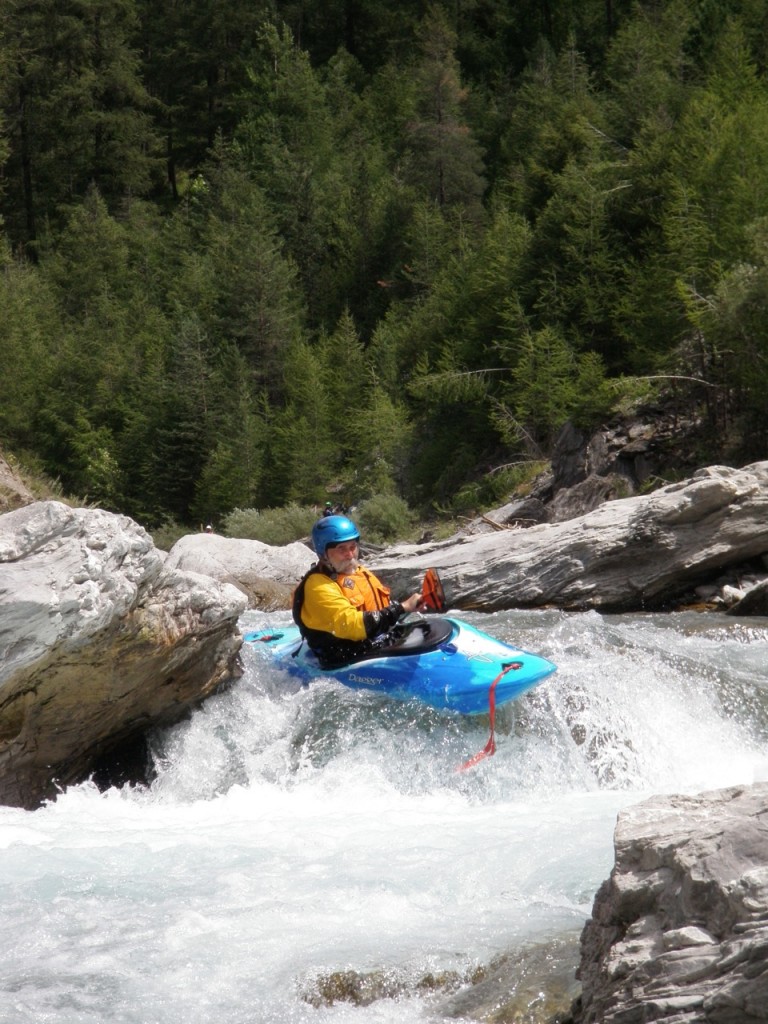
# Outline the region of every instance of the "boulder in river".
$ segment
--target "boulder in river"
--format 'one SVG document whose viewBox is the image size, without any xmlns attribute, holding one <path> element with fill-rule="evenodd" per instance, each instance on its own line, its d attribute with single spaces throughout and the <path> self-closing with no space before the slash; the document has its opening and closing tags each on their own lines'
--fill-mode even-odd
<svg viewBox="0 0 768 1024">
<path fill-rule="evenodd" d="M 215 534 L 188 534 L 174 544 L 168 556 L 167 567 L 187 572 L 201 573 L 236 587 L 248 598 L 249 606 L 267 611 L 290 608 L 292 590 L 316 558 L 310 548 L 298 541 L 282 546 L 271 546 L 256 540 L 229 538 Z"/>
<path fill-rule="evenodd" d="M 73 509 L 56 501 L 34 503 L 0 516 L 0 802 L 30 808 L 55 795 L 60 788 L 86 778 L 106 755 L 130 744 L 152 727 L 170 725 L 236 673 L 241 642 L 236 620 L 247 605 L 244 596 L 231 586 L 168 566 L 147 533 L 131 519 L 95 509 Z"/>
<path fill-rule="evenodd" d="M 461 609 L 493 610 L 555 606 L 571 610 L 636 611 L 664 608 L 690 594 L 696 585 L 719 577 L 729 566 L 737 566 L 768 553 L 768 461 L 737 469 L 721 466 L 704 468 L 685 481 L 663 487 L 650 494 L 608 501 L 591 512 L 566 521 L 450 539 L 418 545 L 397 545 L 378 555 L 370 566 L 402 595 L 417 586 L 426 568 L 434 565 L 440 572 L 450 606 Z"/>
<path fill-rule="evenodd" d="M 615 867 L 595 897 L 592 916 L 582 932 L 580 974 L 583 992 L 573 1009 L 572 1024 L 628 1024 L 645 1021 L 664 1021 L 676 1024 L 758 1024 L 768 1017 L 768 782 L 688 796 L 657 796 L 620 813 L 615 832 Z"/>
</svg>

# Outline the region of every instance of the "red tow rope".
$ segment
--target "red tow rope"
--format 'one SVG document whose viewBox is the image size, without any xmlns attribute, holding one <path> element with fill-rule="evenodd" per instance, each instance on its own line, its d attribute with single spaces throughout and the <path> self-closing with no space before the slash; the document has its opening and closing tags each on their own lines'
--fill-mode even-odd
<svg viewBox="0 0 768 1024">
<path fill-rule="evenodd" d="M 522 662 L 512 662 L 505 665 L 492 682 L 489 691 L 489 705 L 490 735 L 486 746 L 476 754 L 457 768 L 457 772 L 469 769 L 487 757 L 494 755 L 496 750 L 495 733 L 495 715 L 496 705 L 495 692 L 497 684 L 509 671 L 521 668 Z"/>
</svg>

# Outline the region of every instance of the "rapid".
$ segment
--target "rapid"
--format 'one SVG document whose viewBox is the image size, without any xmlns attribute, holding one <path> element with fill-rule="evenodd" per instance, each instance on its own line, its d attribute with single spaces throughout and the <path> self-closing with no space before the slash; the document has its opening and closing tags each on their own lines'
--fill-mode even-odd
<svg viewBox="0 0 768 1024">
<path fill-rule="evenodd" d="M 768 631 L 763 620 L 738 620 L 714 613 L 618 616 L 543 611 L 461 615 L 486 632 L 552 659 L 559 672 L 497 714 L 497 754 L 464 773 L 455 769 L 486 743 L 489 719 L 442 713 L 321 682 L 302 689 L 245 645 L 243 677 L 178 726 L 152 737 L 155 778 L 150 786 L 99 791 L 91 782 L 74 787 L 33 813 L 0 806 L 0 1023 L 9 1024 L 405 1024 L 487 1020 L 513 1001 L 526 1020 L 545 1019 L 552 994 L 566 1001 L 573 995 L 579 933 L 613 861 L 612 835 L 618 811 L 654 793 L 695 792 L 768 778 Z M 242 630 L 283 625 L 288 616 L 247 612 Z"/>
</svg>

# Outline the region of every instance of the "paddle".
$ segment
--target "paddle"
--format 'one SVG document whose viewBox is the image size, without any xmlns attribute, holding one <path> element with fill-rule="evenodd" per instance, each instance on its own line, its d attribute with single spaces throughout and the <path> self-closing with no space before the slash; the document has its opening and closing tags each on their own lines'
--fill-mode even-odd
<svg viewBox="0 0 768 1024">
<path fill-rule="evenodd" d="M 444 591 L 437 570 L 433 568 L 428 568 L 425 573 L 422 585 L 422 599 L 428 610 L 443 613 L 446 609 L 446 603 Z"/>
</svg>

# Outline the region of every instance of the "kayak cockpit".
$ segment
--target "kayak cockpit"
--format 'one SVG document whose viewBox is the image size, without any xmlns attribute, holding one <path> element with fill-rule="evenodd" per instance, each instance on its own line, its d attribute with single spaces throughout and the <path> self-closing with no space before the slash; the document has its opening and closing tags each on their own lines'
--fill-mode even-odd
<svg viewBox="0 0 768 1024">
<path fill-rule="evenodd" d="M 437 616 L 398 623 L 380 646 L 366 655 L 365 659 L 373 657 L 385 657 L 401 655 L 416 655 L 432 651 L 451 639 L 455 631 L 453 623 L 448 619 Z"/>
</svg>

